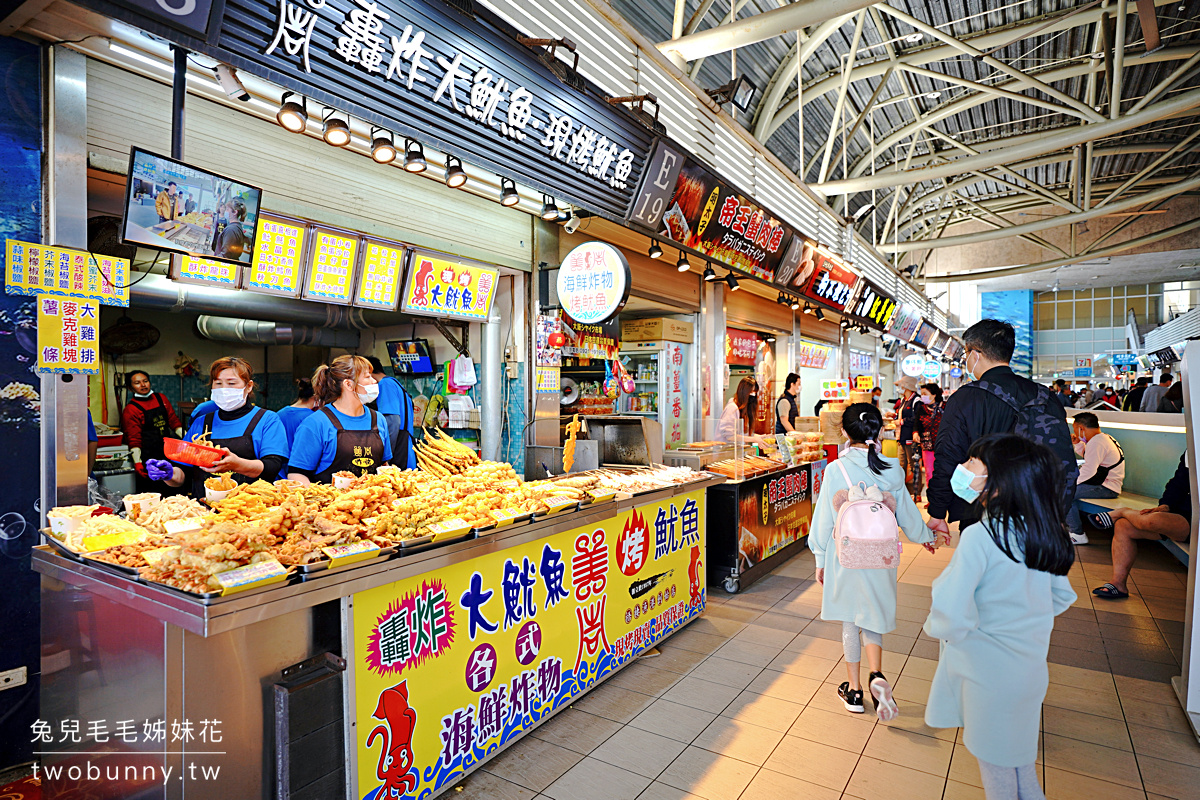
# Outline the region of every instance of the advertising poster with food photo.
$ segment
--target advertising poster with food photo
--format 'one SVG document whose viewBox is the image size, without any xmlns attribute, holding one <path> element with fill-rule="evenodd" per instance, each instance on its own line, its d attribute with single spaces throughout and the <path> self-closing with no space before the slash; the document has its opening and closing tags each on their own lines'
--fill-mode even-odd
<svg viewBox="0 0 1200 800">
<path fill-rule="evenodd" d="M 738 538 L 739 570 L 746 570 L 808 535 L 812 511 L 812 493 L 810 465 L 806 464 L 781 472 L 746 481 L 739 488 L 739 518 L 741 526 Z"/>
</svg>

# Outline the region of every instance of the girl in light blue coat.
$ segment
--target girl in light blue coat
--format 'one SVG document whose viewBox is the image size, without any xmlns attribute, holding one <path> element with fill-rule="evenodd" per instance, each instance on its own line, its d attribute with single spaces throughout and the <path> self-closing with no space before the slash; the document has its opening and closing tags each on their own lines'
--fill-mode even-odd
<svg viewBox="0 0 1200 800">
<path fill-rule="evenodd" d="M 942 644 L 926 711 L 926 723 L 934 728 L 962 727 L 965 747 L 978 759 L 987 800 L 1044 800 L 1035 769 L 1041 708 L 1048 686 L 1047 653 L 1055 617 L 1077 599 L 1066 578 L 1074 557 L 1056 487 L 1060 486 L 1057 458 L 1044 446 L 1014 434 L 998 434 L 982 438 L 970 448 L 968 462 L 958 465 L 950 483 L 957 496 L 982 506 L 981 521 L 966 528 L 948 566 L 933 583 L 931 612 L 923 629 Z"/>
<path fill-rule="evenodd" d="M 860 678 L 861 638 L 865 645 L 870 672 L 868 682 L 878 717 L 887 722 L 899 714 L 889 683 L 882 672 L 882 635 L 896 629 L 897 569 L 851 569 L 840 566 L 833 537 L 837 515 L 833 497 L 838 491 L 863 483 L 893 497 L 898 525 L 912 542 L 925 543 L 935 542 L 935 535 L 925 524 L 919 511 L 906 489 L 904 471 L 896 468 L 896 461 L 880 456 L 877 438 L 884 423 L 880 411 L 871 404 L 860 403 L 849 406 L 842 417 L 842 431 L 849 444 L 838 460 L 849 478 L 849 485 L 841 469 L 832 464 L 825 470 L 822 487 L 814 508 L 808 543 L 815 556 L 817 568 L 816 577 L 823 585 L 821 619 L 842 622 L 844 651 L 848 680 L 839 686 L 838 693 L 848 712 L 864 713 L 863 694 Z"/>
</svg>

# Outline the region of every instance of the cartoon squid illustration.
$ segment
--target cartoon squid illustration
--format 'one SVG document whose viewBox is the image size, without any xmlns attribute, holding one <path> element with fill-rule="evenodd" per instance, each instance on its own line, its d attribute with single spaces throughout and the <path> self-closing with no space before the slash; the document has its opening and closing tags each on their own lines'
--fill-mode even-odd
<svg viewBox="0 0 1200 800">
<path fill-rule="evenodd" d="M 689 571 L 690 593 L 690 604 L 694 606 L 700 603 L 704 577 L 701 574 L 703 563 L 700 556 L 700 547 L 695 545 L 691 547 Z"/>
<path fill-rule="evenodd" d="M 416 788 L 417 777 L 408 773 L 414 762 L 414 756 L 411 744 L 417 716 L 416 711 L 409 705 L 407 683 L 403 681 L 385 690 L 380 694 L 377 708 L 372 716 L 387 723 L 378 725 L 371 731 L 365 744 L 369 749 L 377 735 L 383 738 L 383 746 L 377 766 L 377 778 L 384 783 L 378 798 L 399 798 Z"/>
<path fill-rule="evenodd" d="M 420 306 L 428 306 L 428 298 L 429 284 L 433 275 L 433 263 L 427 260 L 421 261 L 416 275 L 413 280 L 413 305 Z"/>
</svg>

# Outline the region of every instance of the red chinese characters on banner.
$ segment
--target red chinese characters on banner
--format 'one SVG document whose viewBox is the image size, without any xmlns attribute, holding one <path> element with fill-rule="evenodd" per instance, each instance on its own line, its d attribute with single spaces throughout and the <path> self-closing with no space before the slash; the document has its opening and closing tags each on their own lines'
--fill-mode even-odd
<svg viewBox="0 0 1200 800">
<path fill-rule="evenodd" d="M 754 332 L 731 328 L 727 328 L 726 345 L 726 363 L 733 366 L 755 366 L 758 348 L 758 335 Z"/>
<path fill-rule="evenodd" d="M 801 367 L 807 367 L 819 369 L 825 369 L 831 350 L 830 348 L 810 343 L 802 343 L 797 350 L 797 364 Z"/>
</svg>

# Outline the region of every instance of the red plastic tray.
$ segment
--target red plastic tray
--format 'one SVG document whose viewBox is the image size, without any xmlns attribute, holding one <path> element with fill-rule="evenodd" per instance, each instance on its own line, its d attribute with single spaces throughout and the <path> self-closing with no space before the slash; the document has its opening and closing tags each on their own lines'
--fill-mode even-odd
<svg viewBox="0 0 1200 800">
<path fill-rule="evenodd" d="M 172 438 L 164 438 L 164 454 L 167 459 L 196 466 L 211 467 L 225 456 L 225 450 Z"/>
</svg>

